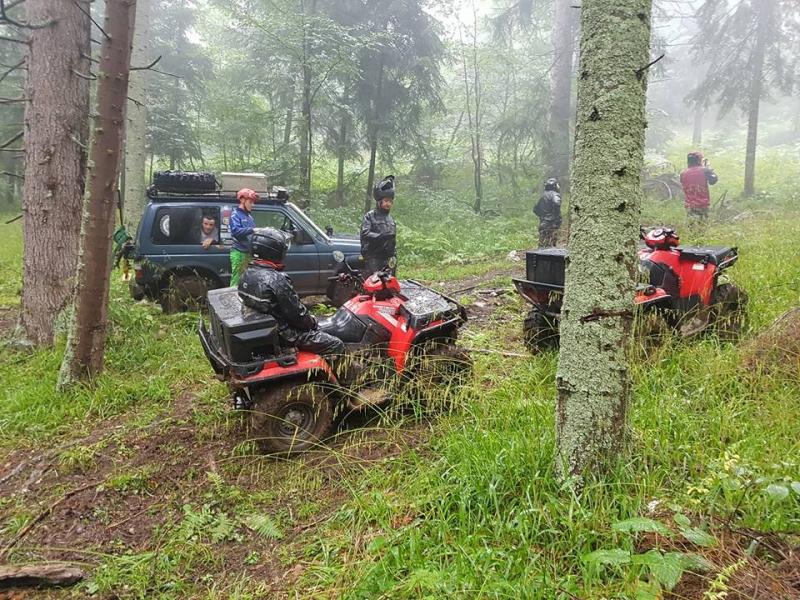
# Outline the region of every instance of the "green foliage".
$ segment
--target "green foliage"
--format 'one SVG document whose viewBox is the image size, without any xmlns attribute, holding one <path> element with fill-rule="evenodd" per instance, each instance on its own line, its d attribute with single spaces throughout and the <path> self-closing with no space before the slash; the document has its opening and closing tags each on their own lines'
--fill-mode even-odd
<svg viewBox="0 0 800 600">
<path fill-rule="evenodd" d="M 249 528 L 254 531 L 263 538 L 276 540 L 282 538 L 283 534 L 280 528 L 273 518 L 269 515 L 256 513 L 249 515 L 243 519 L 243 523 Z"/>
</svg>

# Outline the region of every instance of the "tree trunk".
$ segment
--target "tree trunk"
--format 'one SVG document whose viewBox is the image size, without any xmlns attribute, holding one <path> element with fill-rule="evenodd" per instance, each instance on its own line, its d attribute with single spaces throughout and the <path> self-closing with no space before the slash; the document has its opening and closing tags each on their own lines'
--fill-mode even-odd
<svg viewBox="0 0 800 600">
<path fill-rule="evenodd" d="M 130 72 L 126 112 L 124 186 L 124 211 L 125 225 L 131 232 L 135 231 L 147 202 L 145 187 L 147 110 L 148 95 L 147 84 L 149 73 L 143 69 Z M 134 33 L 131 63 L 135 66 L 143 66 L 149 64 L 155 57 L 151 56 L 150 23 L 150 14 L 151 0 L 137 0 L 136 29 Z"/>
<path fill-rule="evenodd" d="M 481 139 L 482 111 L 481 105 L 482 101 L 482 87 L 481 89 L 477 44 L 478 31 L 477 24 L 478 19 L 475 1 L 473 0 L 472 4 L 473 12 L 473 75 L 475 106 L 475 163 L 474 176 L 475 198 L 473 209 L 475 213 L 480 214 L 482 209 L 483 190 L 482 183 L 483 149 Z"/>
<path fill-rule="evenodd" d="M 303 121 L 302 127 L 300 164 L 301 170 L 301 193 L 305 195 L 306 202 L 310 199 L 313 152 L 312 101 L 312 80 L 313 74 L 310 63 L 310 55 L 312 51 L 307 34 L 307 23 L 304 18 L 303 37 L 303 55 L 302 74 L 303 78 L 302 99 L 302 104 L 301 108 Z M 311 0 L 311 15 L 316 12 L 316 0 Z M 303 12 L 305 16 L 305 2 L 301 2 Z"/>
<path fill-rule="evenodd" d="M 473 164 L 473 184 L 475 192 L 475 199 L 473 205 L 474 213 L 480 213 L 482 209 L 482 179 L 481 175 L 482 159 L 482 154 L 480 138 L 480 103 L 479 74 L 477 60 L 477 32 L 473 31 L 473 82 L 471 86 L 469 81 L 466 51 L 464 47 L 462 55 L 463 73 L 467 116 L 470 129 L 471 157 Z M 477 18 L 474 0 L 472 4 L 475 28 L 477 30 Z M 475 99 L 475 111 L 473 114 L 473 95 Z M 459 38 L 463 47 L 463 35 Z M 471 95 L 471 87 L 474 93 Z"/>
<path fill-rule="evenodd" d="M 347 148 L 347 141 L 348 127 L 350 119 L 347 108 L 349 103 L 349 93 L 348 86 L 346 83 L 342 97 L 342 106 L 340 112 L 340 123 L 337 142 L 337 183 L 335 199 L 334 201 L 335 207 L 343 207 L 345 204 L 344 189 L 344 173 L 345 159 Z"/>
<path fill-rule="evenodd" d="M 547 161 L 550 171 L 546 176 L 559 178 L 562 190 L 569 191 L 570 159 L 570 131 L 572 80 L 576 10 L 571 5 L 575 3 L 571 0 L 555 0 L 552 36 L 554 51 L 554 57 L 550 75 L 550 115 L 548 137 L 548 157 Z"/>
<path fill-rule="evenodd" d="M 744 185 L 744 197 L 752 197 L 755 192 L 755 179 L 756 157 L 760 102 L 763 88 L 763 71 L 767 36 L 771 35 L 769 26 L 771 19 L 774 4 L 774 0 L 764 0 L 758 14 L 758 21 L 756 35 L 756 45 L 753 53 L 748 105 L 748 128 L 746 146 Z"/>
<path fill-rule="evenodd" d="M 74 73 L 89 73 L 90 35 L 90 19 L 81 9 L 88 12 L 90 5 L 81 1 L 81 8 L 71 0 L 27 0 L 27 18 L 32 23 L 53 22 L 52 26 L 31 31 L 27 62 L 26 103 L 24 121 L 25 166 L 23 190 L 24 240 L 23 288 L 21 303 L 21 317 L 26 337 L 38 346 L 52 343 L 56 318 L 67 305 L 73 291 L 81 221 L 80 217 L 85 183 L 86 153 L 88 142 L 89 81 Z"/>
<path fill-rule="evenodd" d="M 379 60 L 376 94 L 373 103 L 370 122 L 368 125 L 369 130 L 370 158 L 368 170 L 368 179 L 365 200 L 364 211 L 367 212 L 371 209 L 373 203 L 372 192 L 375 178 L 376 158 L 378 141 L 380 126 L 378 120 L 378 114 L 381 104 L 384 69 L 384 56 L 382 51 Z"/>
<path fill-rule="evenodd" d="M 639 188 L 644 152 L 646 80 L 649 51 L 651 0 L 583 0 L 581 22 L 582 29 L 572 198 L 570 207 L 571 225 L 565 295 L 560 326 L 561 344 L 557 377 L 557 469 L 563 477 L 578 476 L 608 467 L 623 446 L 626 429 L 630 387 L 626 350 L 632 312 L 641 193 Z"/>
<path fill-rule="evenodd" d="M 291 141 L 291 133 L 293 124 L 295 89 L 295 79 L 293 76 L 285 96 L 286 100 L 286 114 L 284 126 L 283 145 L 285 150 L 289 145 Z"/>
<path fill-rule="evenodd" d="M 696 103 L 694 107 L 694 116 L 692 140 L 692 144 L 693 148 L 698 148 L 702 146 L 703 123 L 704 110 L 700 103 Z"/>
<path fill-rule="evenodd" d="M 121 161 L 121 146 L 128 82 L 133 27 L 137 0 L 107 0 L 104 28 L 108 35 L 103 41 L 97 88 L 97 113 L 94 120 L 94 140 L 91 152 L 89 191 L 82 218 L 80 259 L 78 263 L 75 308 L 59 379 L 59 388 L 79 380 L 95 376 L 102 370 L 105 346 L 111 263 L 111 238 L 115 221 L 115 193 Z"/>
<path fill-rule="evenodd" d="M 371 209 L 373 201 L 372 194 L 372 189 L 374 184 L 376 163 L 377 143 L 377 129 L 372 137 L 370 137 L 370 155 L 368 171 L 367 191 L 364 208 L 364 212 L 367 212 Z"/>
</svg>

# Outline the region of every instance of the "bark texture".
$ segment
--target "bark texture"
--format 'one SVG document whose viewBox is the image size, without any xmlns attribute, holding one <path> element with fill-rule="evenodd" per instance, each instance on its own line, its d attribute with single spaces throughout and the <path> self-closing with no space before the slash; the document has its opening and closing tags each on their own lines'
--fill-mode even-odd
<svg viewBox="0 0 800 600">
<path fill-rule="evenodd" d="M 554 16 L 552 36 L 554 51 L 554 57 L 550 75 L 550 115 L 548 135 L 548 165 L 551 170 L 546 176 L 558 178 L 564 191 L 569 191 L 570 161 L 571 154 L 570 145 L 570 125 L 572 92 L 573 62 L 577 10 L 571 6 L 575 3 L 571 0 L 554 0 Z"/>
<path fill-rule="evenodd" d="M 74 278 L 77 259 L 81 208 L 84 191 L 89 108 L 89 80 L 75 74 L 89 74 L 90 20 L 73 0 L 27 0 L 27 19 L 34 23 L 52 22 L 52 26 L 31 31 L 27 61 L 28 75 L 25 92 L 28 99 L 25 107 L 24 128 L 26 154 L 23 189 L 24 243 L 23 288 L 21 303 L 21 320 L 27 338 L 38 346 L 52 344 L 56 317 L 67 305 L 74 287 Z M 83 9 L 88 12 L 90 4 L 79 0 Z"/>
<path fill-rule="evenodd" d="M 105 348 L 111 263 L 111 237 L 115 222 L 115 215 L 117 179 L 121 162 L 121 144 L 127 93 L 133 26 L 136 4 L 135 0 L 107 0 L 104 28 L 109 37 L 103 40 L 97 90 L 97 114 L 94 121 L 94 141 L 91 151 L 88 197 L 84 208 L 77 276 L 75 311 L 59 379 L 61 387 L 78 380 L 94 376 L 102 369 Z"/>
<path fill-rule="evenodd" d="M 134 232 L 143 213 L 146 202 L 146 140 L 148 92 L 147 87 L 149 72 L 144 69 L 130 72 L 126 113 L 125 144 L 124 197 L 124 212 L 125 224 L 130 232 Z M 138 67 L 147 65 L 156 57 L 152 55 L 149 29 L 151 0 L 137 0 L 136 19 L 131 58 L 131 64 Z"/>
<path fill-rule="evenodd" d="M 640 174 L 642 170 L 646 121 L 645 104 L 650 32 L 651 0 L 584 0 L 582 6 L 577 118 L 570 213 L 571 221 L 565 295 L 561 323 L 561 345 L 557 378 L 557 468 L 562 476 L 580 475 L 608 466 L 624 445 L 630 389 L 626 344 L 630 328 L 640 207 Z"/>
</svg>

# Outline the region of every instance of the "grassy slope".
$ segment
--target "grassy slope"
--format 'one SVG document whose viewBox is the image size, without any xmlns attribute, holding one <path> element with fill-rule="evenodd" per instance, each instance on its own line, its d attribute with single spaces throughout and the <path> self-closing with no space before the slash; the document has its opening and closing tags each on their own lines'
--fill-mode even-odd
<svg viewBox="0 0 800 600">
<path fill-rule="evenodd" d="M 800 480 L 799 450 L 800 428 L 794 403 L 800 392 L 798 381 L 741 372 L 736 346 L 721 346 L 714 340 L 671 344 L 636 366 L 631 452 L 611 480 L 592 485 L 577 499 L 551 477 L 555 355 L 524 358 L 476 355 L 476 385 L 461 392 L 457 410 L 422 425 L 427 442 L 332 479 L 304 463 L 282 465 L 266 460 L 236 461 L 244 452 L 224 436 L 229 427 L 223 388 L 212 381 L 196 340 L 192 315 L 163 316 L 152 306 L 130 302 L 120 281 L 113 288 L 112 323 L 106 372 L 92 386 L 61 395 L 53 394 L 60 349 L 26 355 L 5 349 L 0 360 L 0 381 L 5 392 L 0 399 L 0 456 L 14 457 L 20 447 L 49 448 L 86 436 L 116 416 L 132 431 L 170 412 L 169 399 L 193 400 L 187 423 L 199 431 L 200 440 L 225 439 L 215 459 L 224 464 L 219 473 L 198 455 L 195 469 L 178 481 L 179 495 L 147 486 L 156 465 L 129 467 L 130 447 L 114 447 L 120 465 L 105 483 L 121 494 L 164 494 L 157 506 L 168 518 L 147 541 L 117 552 L 107 546 L 92 561 L 102 565 L 88 589 L 128 596 L 258 597 L 266 591 L 251 567 L 270 552 L 293 574 L 285 585 L 303 595 L 363 597 L 552 597 L 568 592 L 581 597 L 633 597 L 643 571 L 640 566 L 595 567 L 581 558 L 596 549 L 633 549 L 635 539 L 611 530 L 611 523 L 646 512 L 645 506 L 655 499 L 668 518 L 676 509 L 698 516 L 733 514 L 739 524 L 770 531 L 799 530 L 799 496 L 766 493 L 769 485 Z M 737 242 L 743 255 L 734 277 L 751 295 L 751 322 L 756 331 L 798 301 L 799 254 L 788 242 L 800 234 L 799 220 L 762 213 L 736 223 L 718 224 L 706 231 L 686 229 L 679 207 L 648 205 L 644 222 L 668 222 L 680 226 L 686 242 Z M 441 267 L 438 255 L 417 257 L 406 273 L 433 281 L 473 275 L 502 266 L 505 249 L 521 246 L 533 236 L 522 221 L 497 221 L 476 235 L 472 220 L 448 231 L 438 223 L 437 235 L 468 239 L 463 248 L 498 248 L 481 265 Z M 471 327 L 464 342 L 472 347 L 521 351 L 518 332 L 523 306 L 511 297 L 485 323 Z M 5 244 L 0 249 L 0 305 L 18 304 L 20 239 L 18 224 L 0 227 Z M 0 498 L 2 538 L 7 540 L 36 513 L 27 500 Z M 64 472 L 97 460 L 87 443 L 63 451 L 56 457 Z M 268 511 L 278 533 L 271 536 L 269 518 L 256 542 L 244 520 L 249 512 Z M 287 528 L 310 522 L 306 535 L 265 546 Z M 392 417 L 382 424 L 389 430 L 421 427 L 412 417 Z M 236 563 L 218 557 L 237 544 L 241 549 Z M 49 556 L 41 549 L 30 556 Z"/>
</svg>

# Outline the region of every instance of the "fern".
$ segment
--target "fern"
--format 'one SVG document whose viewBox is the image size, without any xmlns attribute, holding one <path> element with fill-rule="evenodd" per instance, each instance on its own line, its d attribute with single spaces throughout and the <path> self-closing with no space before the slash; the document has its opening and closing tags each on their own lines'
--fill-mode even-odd
<svg viewBox="0 0 800 600">
<path fill-rule="evenodd" d="M 258 513 L 247 516 L 242 522 L 250 529 L 254 531 L 263 538 L 268 539 L 277 540 L 282 538 L 283 534 L 280 528 L 273 518 L 265 514 Z"/>
</svg>

